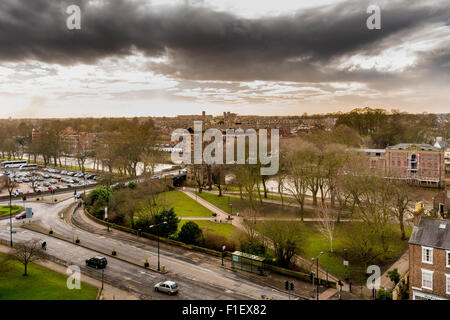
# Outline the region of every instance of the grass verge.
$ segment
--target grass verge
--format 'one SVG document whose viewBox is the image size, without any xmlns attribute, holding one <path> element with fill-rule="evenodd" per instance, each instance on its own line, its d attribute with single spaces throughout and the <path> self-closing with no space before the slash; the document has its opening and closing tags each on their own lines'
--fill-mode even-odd
<svg viewBox="0 0 450 320">
<path fill-rule="evenodd" d="M 69 290 L 66 283 L 67 276 L 33 263 L 29 264 L 28 269 L 28 276 L 24 277 L 23 274 L 24 269 L 22 264 L 14 260 L 9 262 L 7 271 L 0 273 L 0 300 L 95 300 L 97 295 L 98 289 L 85 283 L 81 283 L 81 290 Z M 6 254 L 0 253 L 0 259 L 4 258 Z"/>
</svg>

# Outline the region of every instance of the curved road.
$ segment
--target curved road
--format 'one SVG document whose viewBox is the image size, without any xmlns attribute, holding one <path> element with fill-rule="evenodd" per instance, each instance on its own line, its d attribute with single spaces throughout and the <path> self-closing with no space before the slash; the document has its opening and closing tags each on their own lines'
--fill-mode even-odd
<svg viewBox="0 0 450 320">
<path fill-rule="evenodd" d="M 115 286 L 124 289 L 137 293 L 144 299 L 193 299 L 197 300 L 258 299 L 266 298 L 280 300 L 289 298 L 284 293 L 258 283 L 242 274 L 228 270 L 212 263 L 208 263 L 208 258 L 205 254 L 201 260 L 198 254 L 181 254 L 166 249 L 167 247 L 160 250 L 161 265 L 165 265 L 168 273 L 164 275 L 108 256 L 108 266 L 105 270 L 105 280 Z M 94 234 L 75 228 L 67 224 L 60 216 L 62 211 L 75 201 L 70 199 L 56 204 L 46 204 L 35 202 L 27 202 L 26 206 L 33 208 L 34 213 L 33 222 L 38 223 L 48 229 L 52 227 L 55 232 L 71 238 L 78 236 L 83 243 L 87 243 L 108 251 L 115 248 L 120 255 L 139 261 L 149 258 L 150 263 L 154 265 L 157 260 L 157 251 L 155 247 L 139 242 L 126 239 L 115 239 L 109 236 Z M 101 278 L 101 272 L 84 266 L 84 260 L 97 254 L 95 251 L 83 248 L 68 242 L 17 227 L 21 224 L 13 220 L 14 228 L 13 241 L 21 241 L 36 238 L 48 242 L 48 253 L 58 258 L 80 266 L 82 271 L 96 278 Z M 153 285 L 157 282 L 170 279 L 178 282 L 180 287 L 180 294 L 170 298 L 163 294 L 153 292 Z M 5 226 L 9 220 L 0 220 L 0 239 L 9 240 L 10 235 Z M 21 201 L 14 202 L 21 205 Z"/>
</svg>

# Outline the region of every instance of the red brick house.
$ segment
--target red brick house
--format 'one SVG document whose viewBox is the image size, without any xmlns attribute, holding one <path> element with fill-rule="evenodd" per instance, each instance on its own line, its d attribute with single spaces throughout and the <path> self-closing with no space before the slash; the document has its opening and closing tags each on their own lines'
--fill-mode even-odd
<svg viewBox="0 0 450 320">
<path fill-rule="evenodd" d="M 420 218 L 420 216 L 415 216 L 413 231 L 409 241 L 410 293 L 410 299 L 415 300 L 446 300 L 450 299 L 450 221 L 428 218 Z"/>
</svg>

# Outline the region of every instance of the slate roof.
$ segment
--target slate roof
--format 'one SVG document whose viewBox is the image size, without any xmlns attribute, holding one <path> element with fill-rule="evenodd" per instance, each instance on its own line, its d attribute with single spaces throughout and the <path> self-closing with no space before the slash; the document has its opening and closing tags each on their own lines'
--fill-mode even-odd
<svg viewBox="0 0 450 320">
<path fill-rule="evenodd" d="M 450 250 L 450 220 L 443 220 L 428 218 L 421 218 L 420 222 L 418 227 L 413 227 L 413 231 L 409 241 L 410 244 L 414 244 L 424 246 L 448 250 Z M 445 225 L 445 229 L 440 227 Z"/>
</svg>

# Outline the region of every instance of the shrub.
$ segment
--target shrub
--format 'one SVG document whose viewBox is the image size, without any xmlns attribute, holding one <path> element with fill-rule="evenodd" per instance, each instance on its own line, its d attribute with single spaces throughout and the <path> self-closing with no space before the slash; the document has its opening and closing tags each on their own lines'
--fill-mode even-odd
<svg viewBox="0 0 450 320">
<path fill-rule="evenodd" d="M 206 248 L 218 251 L 222 251 L 222 246 L 224 245 L 226 246 L 226 250 L 232 252 L 236 250 L 236 243 L 232 240 L 226 238 L 226 237 L 212 233 L 208 232 L 205 235 L 203 245 Z"/>
<path fill-rule="evenodd" d="M 399 275 L 398 270 L 396 267 L 394 270 L 388 271 L 388 273 L 387 275 L 392 282 L 394 282 L 394 284 L 397 284 L 400 280 L 400 273 Z"/>
<path fill-rule="evenodd" d="M 392 300 L 392 293 L 388 291 L 383 289 L 379 289 L 377 292 L 377 300 Z"/>
<path fill-rule="evenodd" d="M 189 221 L 183 225 L 178 235 L 178 240 L 185 243 L 190 244 L 199 244 L 202 240 L 202 231 L 199 226 L 195 222 Z"/>
</svg>

